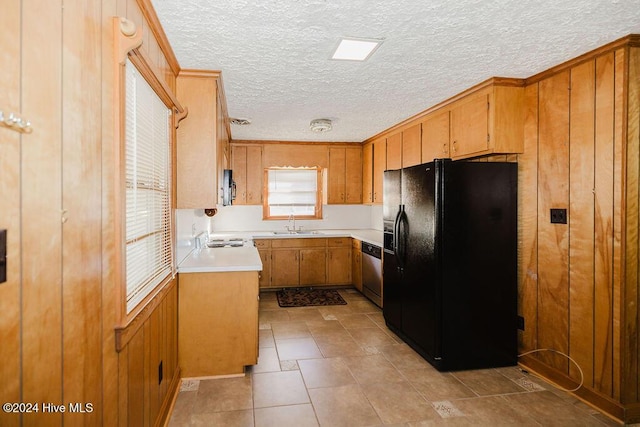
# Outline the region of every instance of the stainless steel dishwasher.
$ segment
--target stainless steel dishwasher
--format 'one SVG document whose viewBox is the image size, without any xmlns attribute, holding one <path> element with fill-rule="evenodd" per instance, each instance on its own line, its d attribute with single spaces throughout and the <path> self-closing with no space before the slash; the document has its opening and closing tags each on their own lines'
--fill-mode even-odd
<svg viewBox="0 0 640 427">
<path fill-rule="evenodd" d="M 362 271 L 363 293 L 373 302 L 380 307 L 382 307 L 382 259 L 381 261 L 382 252 L 381 247 L 366 242 L 362 242 Z"/>
</svg>

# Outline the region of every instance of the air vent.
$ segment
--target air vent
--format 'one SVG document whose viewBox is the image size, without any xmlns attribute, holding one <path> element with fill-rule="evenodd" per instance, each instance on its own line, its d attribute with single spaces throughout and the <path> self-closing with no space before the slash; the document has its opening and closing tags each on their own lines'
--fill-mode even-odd
<svg viewBox="0 0 640 427">
<path fill-rule="evenodd" d="M 251 120 L 246 118 L 231 118 L 230 121 L 231 124 L 235 125 L 244 126 L 249 125 L 251 124 Z"/>
</svg>

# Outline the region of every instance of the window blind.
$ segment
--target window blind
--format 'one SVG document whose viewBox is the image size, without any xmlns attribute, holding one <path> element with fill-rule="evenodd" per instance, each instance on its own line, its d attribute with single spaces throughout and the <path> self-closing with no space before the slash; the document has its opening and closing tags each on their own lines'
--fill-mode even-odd
<svg viewBox="0 0 640 427">
<path fill-rule="evenodd" d="M 317 169 L 270 169 L 268 172 L 268 196 L 269 216 L 287 216 L 292 214 L 296 216 L 311 216 L 315 215 L 317 196 Z"/>
<path fill-rule="evenodd" d="M 126 67 L 126 96 L 125 175 L 126 197 L 126 311 L 130 312 L 159 284 L 172 273 L 171 220 L 171 194 L 170 133 L 170 111 L 164 104 L 131 62 L 127 60 Z"/>
</svg>

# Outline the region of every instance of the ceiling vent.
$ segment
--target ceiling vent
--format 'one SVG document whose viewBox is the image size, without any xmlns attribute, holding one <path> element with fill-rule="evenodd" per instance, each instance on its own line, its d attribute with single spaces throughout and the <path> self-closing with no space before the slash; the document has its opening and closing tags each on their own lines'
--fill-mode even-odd
<svg viewBox="0 0 640 427">
<path fill-rule="evenodd" d="M 244 126 L 249 125 L 251 124 L 251 120 L 246 118 L 231 118 L 230 121 L 231 124 L 235 125 Z"/>
<path fill-rule="evenodd" d="M 331 120 L 327 119 L 315 119 L 310 122 L 310 130 L 314 132 L 321 133 L 330 131 L 332 128 L 332 124 Z"/>
</svg>

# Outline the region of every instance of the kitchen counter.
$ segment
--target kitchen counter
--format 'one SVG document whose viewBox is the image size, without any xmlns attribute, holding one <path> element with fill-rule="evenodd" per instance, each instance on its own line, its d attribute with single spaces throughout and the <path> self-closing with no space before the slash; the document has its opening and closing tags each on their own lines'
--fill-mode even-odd
<svg viewBox="0 0 640 427">
<path fill-rule="evenodd" d="M 261 271 L 263 267 L 257 249 L 251 245 L 237 247 L 211 248 L 194 249 L 178 265 L 178 273 L 199 273 L 222 272 L 257 271 Z"/>
</svg>

